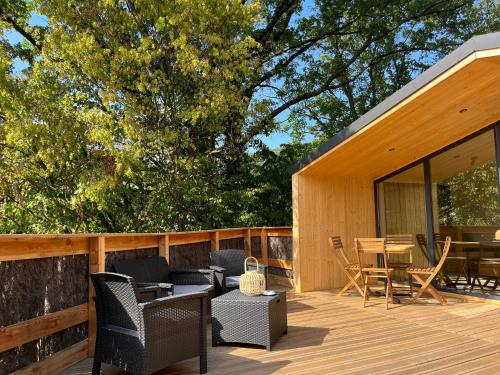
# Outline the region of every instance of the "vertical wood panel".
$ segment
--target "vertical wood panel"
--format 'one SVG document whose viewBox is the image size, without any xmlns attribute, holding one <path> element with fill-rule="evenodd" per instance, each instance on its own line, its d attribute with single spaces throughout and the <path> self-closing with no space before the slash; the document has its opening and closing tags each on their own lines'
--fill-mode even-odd
<svg viewBox="0 0 500 375">
<path fill-rule="evenodd" d="M 293 264 L 294 272 L 295 290 L 298 292 L 302 292 L 300 255 L 301 251 L 300 234 L 300 211 L 303 200 L 304 199 L 300 199 L 300 188 L 299 179 L 301 178 L 299 174 L 292 174 L 292 206 L 293 222 L 292 226 L 293 246 Z"/>
<path fill-rule="evenodd" d="M 220 248 L 219 239 L 220 236 L 218 231 L 211 233 L 211 251 L 219 251 Z"/>
<path fill-rule="evenodd" d="M 252 255 L 252 251 L 251 236 L 251 230 L 249 229 L 248 228 L 245 232 L 244 242 L 245 256 L 248 257 Z"/>
<path fill-rule="evenodd" d="M 297 290 L 306 291 L 342 287 L 346 281 L 344 275 L 329 248 L 328 237 L 332 235 L 341 235 L 350 258 L 354 260 L 353 251 L 353 239 L 357 236 L 375 236 L 374 198 L 372 181 L 346 177 L 338 177 L 334 178 L 307 176 L 294 176 L 296 180 L 294 189 L 294 267 L 298 286 Z"/>
<path fill-rule="evenodd" d="M 170 255 L 169 236 L 167 235 L 163 235 L 165 236 L 160 236 L 159 241 L 159 256 L 166 258 L 167 262 L 170 263 Z"/>
<path fill-rule="evenodd" d="M 88 301 L 89 311 L 88 336 L 88 349 L 89 357 L 93 357 L 95 349 L 96 331 L 96 321 L 95 304 L 93 298 L 96 294 L 90 279 L 90 274 L 96 272 L 104 272 L 105 268 L 105 236 L 99 236 L 90 239 L 89 250 L 89 303 Z"/>
<path fill-rule="evenodd" d="M 267 233 L 267 229 L 263 228 L 262 227 L 261 234 L 261 252 L 262 262 L 266 265 L 269 263 L 268 250 Z"/>
</svg>

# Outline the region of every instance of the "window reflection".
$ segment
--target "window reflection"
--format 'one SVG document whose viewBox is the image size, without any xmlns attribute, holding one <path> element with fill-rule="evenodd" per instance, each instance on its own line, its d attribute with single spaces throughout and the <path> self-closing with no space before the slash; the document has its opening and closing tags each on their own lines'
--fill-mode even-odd
<svg viewBox="0 0 500 375">
<path fill-rule="evenodd" d="M 434 157 L 430 161 L 433 202 L 434 224 L 436 244 L 436 259 L 440 256 L 440 240 L 449 235 L 454 241 L 445 265 L 441 279 L 442 286 L 461 291 L 500 295 L 499 277 L 500 273 L 500 241 L 495 241 L 495 231 L 500 228 L 500 213 L 498 201 L 497 169 L 493 129 Z"/>
</svg>

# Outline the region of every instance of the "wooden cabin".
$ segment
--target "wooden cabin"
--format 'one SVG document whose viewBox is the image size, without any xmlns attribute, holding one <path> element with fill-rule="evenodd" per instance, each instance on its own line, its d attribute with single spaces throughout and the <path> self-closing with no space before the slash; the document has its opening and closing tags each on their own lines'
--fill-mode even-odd
<svg viewBox="0 0 500 375">
<path fill-rule="evenodd" d="M 292 167 L 294 264 L 296 290 L 300 292 L 343 287 L 345 279 L 328 247 L 328 236 L 341 235 L 346 249 L 352 250 L 355 237 L 371 237 L 389 234 L 410 233 L 425 241 L 414 251 L 414 264 L 430 264 L 439 256 L 432 251 L 425 255 L 425 247 L 433 250 L 440 235 L 453 234 L 454 239 L 479 243 L 486 238 L 492 241 L 495 230 L 500 229 L 499 167 L 500 162 L 500 33 L 491 33 L 474 37 L 375 107 Z M 486 255 L 500 257 L 494 247 L 479 249 L 479 244 L 474 251 L 469 251 L 472 260 Z M 469 281 L 456 290 L 460 294 L 475 294 Z M 457 255 L 464 255 L 468 248 L 455 248 Z M 488 284 L 486 289 L 492 289 L 494 285 Z M 495 292 L 500 294 L 500 285 Z"/>
</svg>

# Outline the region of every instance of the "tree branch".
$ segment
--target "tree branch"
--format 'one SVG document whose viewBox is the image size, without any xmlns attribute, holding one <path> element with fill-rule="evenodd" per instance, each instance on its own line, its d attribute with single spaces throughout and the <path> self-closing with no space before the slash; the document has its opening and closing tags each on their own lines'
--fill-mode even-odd
<svg viewBox="0 0 500 375">
<path fill-rule="evenodd" d="M 19 25 L 14 18 L 6 14 L 0 9 L 0 20 L 1 20 L 7 23 L 12 26 L 12 28 L 20 34 L 27 40 L 35 47 L 41 52 L 42 46 L 29 32 L 28 32 Z"/>
</svg>

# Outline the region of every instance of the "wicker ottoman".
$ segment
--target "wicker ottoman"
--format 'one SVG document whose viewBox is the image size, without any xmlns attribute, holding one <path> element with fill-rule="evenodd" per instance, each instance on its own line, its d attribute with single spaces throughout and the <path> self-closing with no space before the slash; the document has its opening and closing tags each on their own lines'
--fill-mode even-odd
<svg viewBox="0 0 500 375">
<path fill-rule="evenodd" d="M 287 333 L 287 316 L 286 293 L 280 292 L 274 296 L 265 296 L 249 297 L 243 294 L 237 289 L 211 300 L 212 310 L 212 345 L 215 346 L 224 342 L 252 344 L 265 346 L 269 352 L 272 345 L 278 338 Z"/>
</svg>

